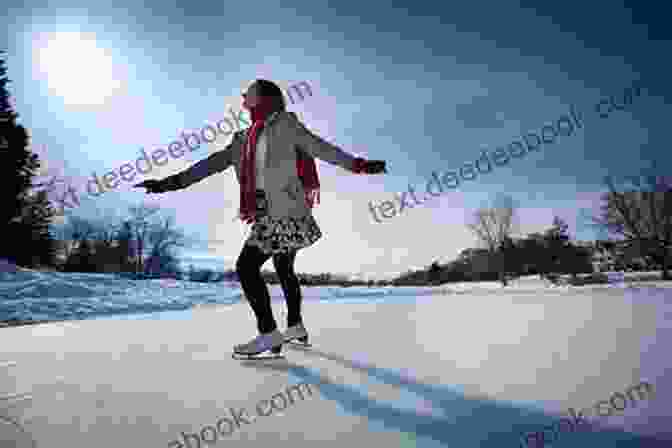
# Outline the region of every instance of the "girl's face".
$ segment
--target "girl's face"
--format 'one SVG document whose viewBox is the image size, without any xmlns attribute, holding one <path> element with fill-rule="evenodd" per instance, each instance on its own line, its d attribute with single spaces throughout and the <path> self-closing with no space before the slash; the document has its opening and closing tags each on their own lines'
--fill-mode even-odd
<svg viewBox="0 0 672 448">
<path fill-rule="evenodd" d="M 242 94 L 243 98 L 243 107 L 249 111 L 253 108 L 257 107 L 261 101 L 256 84 L 252 84 L 247 90 L 248 91 Z"/>
</svg>

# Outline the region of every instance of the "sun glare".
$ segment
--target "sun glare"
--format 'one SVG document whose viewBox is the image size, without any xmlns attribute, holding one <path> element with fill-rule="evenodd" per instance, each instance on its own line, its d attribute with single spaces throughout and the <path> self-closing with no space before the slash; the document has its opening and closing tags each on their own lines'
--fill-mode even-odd
<svg viewBox="0 0 672 448">
<path fill-rule="evenodd" d="M 104 104 L 107 98 L 111 97 L 121 84 L 119 80 L 114 79 L 112 59 L 103 49 L 98 47 L 94 35 L 75 32 L 57 32 L 48 36 L 40 47 L 36 49 L 36 60 L 40 71 L 46 79 L 50 91 L 55 95 L 61 96 L 66 104 L 73 105 L 99 105 Z"/>
</svg>

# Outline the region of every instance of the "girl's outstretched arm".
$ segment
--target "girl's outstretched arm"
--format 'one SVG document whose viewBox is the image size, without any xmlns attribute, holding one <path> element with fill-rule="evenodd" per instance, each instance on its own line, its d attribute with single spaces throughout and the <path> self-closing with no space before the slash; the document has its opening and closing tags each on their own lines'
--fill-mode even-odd
<svg viewBox="0 0 672 448">
<path fill-rule="evenodd" d="M 165 179 L 167 180 L 174 176 L 173 182 L 177 189 L 181 189 L 186 188 L 212 175 L 226 170 L 232 163 L 232 150 L 228 148 L 227 149 L 213 153 L 209 157 L 198 162 L 185 170 Z"/>
<path fill-rule="evenodd" d="M 147 188 L 147 193 L 162 193 L 168 191 L 173 191 L 183 189 L 208 177 L 219 172 L 223 171 L 232 165 L 233 157 L 233 151 L 239 151 L 242 137 L 240 134 L 236 134 L 230 144 L 223 150 L 214 153 L 207 158 L 200 161 L 183 171 L 165 178 L 159 181 L 155 180 L 148 180 L 133 186 Z"/>
<path fill-rule="evenodd" d="M 365 159 L 354 156 L 329 143 L 311 132 L 297 119 L 295 114 L 290 113 L 287 120 L 290 131 L 296 140 L 297 145 L 313 157 L 341 167 L 354 173 L 358 173 L 375 174 L 385 172 L 385 162 L 381 161 L 366 161 Z"/>
</svg>

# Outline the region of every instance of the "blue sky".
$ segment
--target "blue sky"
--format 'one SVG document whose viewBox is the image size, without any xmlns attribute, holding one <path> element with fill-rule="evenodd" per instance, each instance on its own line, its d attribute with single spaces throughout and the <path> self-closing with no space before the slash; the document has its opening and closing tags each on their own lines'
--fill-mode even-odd
<svg viewBox="0 0 672 448">
<path fill-rule="evenodd" d="M 555 214 L 565 219 L 578 239 L 594 239 L 591 229 L 576 229 L 581 208 L 597 209 L 604 175 L 636 175 L 653 164 L 662 171 L 670 160 L 665 123 L 670 115 L 669 69 L 665 56 L 670 49 L 663 12 L 620 2 L 566 2 L 539 6 L 532 2 L 469 2 L 457 5 L 417 1 L 402 7 L 385 2 L 296 2 L 290 7 L 271 2 L 250 3 L 216 2 L 90 2 L 7 0 L 8 15 L 0 20 L 9 33 L 8 72 L 20 122 L 29 129 L 34 150 L 44 158 L 49 169 L 63 173 L 80 192 L 94 171 L 100 176 L 140 157 L 140 149 L 166 148 L 184 130 L 196 130 L 227 115 L 228 106 L 240 110 L 240 91 L 258 76 L 274 80 L 284 87 L 307 80 L 314 95 L 290 107 L 313 131 L 355 155 L 388 161 L 388 176 L 357 176 L 319 161 L 322 186 L 322 202 L 314 211 L 325 237 L 297 257 L 297 271 L 352 273 L 383 276 L 429 265 L 435 259 L 448 260 L 477 243 L 466 227 L 476 209 L 487 205 L 497 194 L 512 194 L 518 206 L 517 233 L 525 234 L 549 227 Z M 127 182 L 97 198 L 82 193 L 77 213 L 92 216 L 110 212 L 123 215 L 128 206 L 143 201 L 159 205 L 175 217 L 177 226 L 204 242 L 180 253 L 192 263 L 232 268 L 247 234 L 246 226 L 232 220 L 237 210 L 239 192 L 232 169 L 184 190 L 150 197 Z M 424 184 L 433 171 L 446 172 L 478 158 L 481 150 L 505 146 L 524 132 L 537 130 L 567 114 L 572 104 L 585 113 L 584 127 L 535 152 L 462 184 L 459 188 L 377 224 L 367 205 L 393 199 L 395 194 Z M 597 102 L 631 85 L 638 79 L 643 91 L 631 106 L 602 120 L 591 110 Z M 182 170 L 211 153 L 213 147 L 205 146 L 133 180 L 161 178 Z M 228 139 L 220 136 L 214 148 L 224 146 Z"/>
</svg>

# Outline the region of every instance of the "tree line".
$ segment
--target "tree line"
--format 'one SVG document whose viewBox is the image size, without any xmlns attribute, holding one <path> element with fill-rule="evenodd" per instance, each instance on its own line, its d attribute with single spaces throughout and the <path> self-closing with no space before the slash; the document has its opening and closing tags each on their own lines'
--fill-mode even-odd
<svg viewBox="0 0 672 448">
<path fill-rule="evenodd" d="M 479 248 L 465 249 L 456 260 L 443 265 L 436 261 L 424 269 L 408 272 L 393 280 L 394 285 L 422 285 L 469 281 L 500 281 L 505 287 L 512 278 L 528 275 L 537 275 L 557 284 L 563 274 L 570 276 L 569 283 L 577 285 L 592 282 L 605 283 L 608 277 L 596 273 L 603 270 L 629 271 L 660 270 L 662 280 L 670 280 L 670 265 L 672 261 L 672 183 L 667 176 L 649 176 L 649 188 L 641 191 L 633 190 L 618 192 L 608 177 L 606 183 L 609 191 L 601 196 L 600 214 L 590 217 L 593 227 L 606 231 L 613 238 L 584 243 L 574 242 L 568 232 L 568 226 L 563 220 L 556 216 L 551 227 L 544 232 L 530 234 L 523 237 L 514 238 L 516 209 L 513 198 L 502 194 L 491 206 L 477 210 L 468 226 L 474 235 Z M 606 267 L 599 259 L 601 253 L 613 260 Z M 579 278 L 579 274 L 593 274 L 588 280 Z"/>
</svg>

